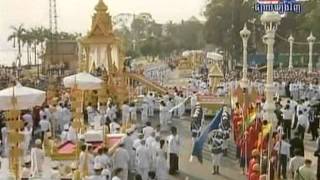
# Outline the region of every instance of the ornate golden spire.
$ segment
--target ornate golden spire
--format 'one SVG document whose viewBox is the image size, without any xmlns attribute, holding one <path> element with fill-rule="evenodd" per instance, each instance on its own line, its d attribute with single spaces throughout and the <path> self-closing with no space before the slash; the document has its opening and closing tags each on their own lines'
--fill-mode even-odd
<svg viewBox="0 0 320 180">
<path fill-rule="evenodd" d="M 97 12 L 102 11 L 104 12 L 108 10 L 108 8 L 106 4 L 105 4 L 103 0 L 99 0 L 98 4 L 95 6 L 95 9 Z"/>
</svg>

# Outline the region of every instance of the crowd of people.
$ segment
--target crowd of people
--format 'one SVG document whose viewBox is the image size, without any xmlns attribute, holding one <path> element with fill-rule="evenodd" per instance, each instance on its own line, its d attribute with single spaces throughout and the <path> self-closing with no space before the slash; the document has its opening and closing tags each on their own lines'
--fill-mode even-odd
<svg viewBox="0 0 320 180">
<path fill-rule="evenodd" d="M 24 136 L 22 144 L 24 160 L 21 178 L 41 177 L 45 171 L 45 163 L 48 163 L 44 148 L 46 137 L 58 139 L 59 143 L 73 142 L 74 143 L 81 142 L 81 151 L 79 157 L 79 161 L 70 165 L 71 172 L 62 174 L 59 162 L 49 162 L 52 168 L 50 172 L 51 179 L 59 179 L 63 176 L 71 177 L 79 175 L 82 177 L 87 176 L 86 179 L 105 179 L 114 180 L 139 179 L 146 180 L 153 179 L 164 180 L 168 179 L 168 173 L 173 175 L 178 173 L 179 155 L 180 148 L 182 143 L 176 128 L 172 124 L 173 117 L 181 117 L 185 111 L 185 106 L 173 107 L 179 104 L 184 100 L 183 95 L 177 91 L 173 96 L 168 93 L 163 96 L 158 97 L 151 92 L 144 95 L 140 103 L 131 103 L 125 102 L 120 108 L 109 98 L 107 103 L 98 105 L 89 102 L 84 111 L 84 120 L 88 127 L 94 129 L 105 125 L 111 134 L 117 134 L 122 133 L 122 125 L 129 123 L 135 123 L 134 128 L 128 129 L 125 137 L 121 142 L 116 150 L 112 152 L 106 147 L 99 149 L 97 153 L 92 146 L 84 142 L 83 136 L 79 136 L 72 125 L 73 119 L 72 104 L 70 94 L 65 91 L 61 93 L 60 100 L 55 104 L 50 104 L 35 108 L 32 110 L 21 111 L 21 115 L 24 125 L 20 132 Z M 8 128 L 6 123 L 2 123 L 1 130 L 1 153 L 2 157 L 8 157 L 10 148 L 8 144 Z M 159 111 L 159 122 L 155 121 L 157 108 Z M 2 122 L 6 122 L 4 116 Z M 171 132 L 171 134 L 167 136 L 167 132 Z"/>
<path fill-rule="evenodd" d="M 262 91 L 260 98 L 248 104 L 242 104 L 236 103 L 233 112 L 233 124 L 234 138 L 237 145 L 237 149 L 240 166 L 243 170 L 243 174 L 246 174 L 249 180 L 265 178 L 271 174 L 272 180 L 276 177 L 285 179 L 289 178 L 296 179 L 316 179 L 316 173 L 312 170 L 311 165 L 313 159 L 304 158 L 304 137 L 307 132 L 311 132 L 311 141 L 315 142 L 317 151 L 315 153 L 318 158 L 318 169 L 317 177 L 319 178 L 320 174 L 319 163 L 319 147 L 320 139 L 318 133 L 320 108 L 319 101 L 319 87 L 317 81 L 304 81 L 301 79 L 296 79 L 291 82 L 284 81 L 283 89 L 275 87 L 275 93 L 274 102 L 277 110 L 274 111 L 276 122 L 272 124 L 277 126 L 272 128 L 271 123 L 265 119 L 264 112 L 265 100 Z M 286 77 L 294 77 L 300 73 L 293 72 L 294 75 L 290 76 L 288 72 L 278 72 L 281 77 L 288 73 Z M 244 96 L 241 92 L 240 96 Z M 255 84 L 251 84 L 253 87 Z"/>
</svg>

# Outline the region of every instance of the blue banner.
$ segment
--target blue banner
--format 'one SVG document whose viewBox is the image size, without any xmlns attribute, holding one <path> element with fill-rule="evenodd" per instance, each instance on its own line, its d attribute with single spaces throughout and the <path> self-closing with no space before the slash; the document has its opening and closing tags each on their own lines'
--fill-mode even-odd
<svg viewBox="0 0 320 180">
<path fill-rule="evenodd" d="M 222 107 L 218 113 L 217 113 L 213 119 L 204 130 L 201 134 L 196 140 L 193 146 L 192 155 L 192 156 L 196 156 L 201 164 L 202 162 L 202 153 L 204 145 L 207 139 L 210 132 L 216 129 L 219 129 L 219 124 L 221 123 L 223 110 Z"/>
</svg>

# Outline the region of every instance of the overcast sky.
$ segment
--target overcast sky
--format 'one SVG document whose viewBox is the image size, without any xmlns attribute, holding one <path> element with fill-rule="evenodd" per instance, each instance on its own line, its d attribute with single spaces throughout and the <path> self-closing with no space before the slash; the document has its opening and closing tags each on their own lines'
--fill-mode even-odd
<svg viewBox="0 0 320 180">
<path fill-rule="evenodd" d="M 134 13 L 147 12 L 151 13 L 154 18 L 158 22 L 164 23 L 170 20 L 179 21 L 182 19 L 187 19 L 193 16 L 199 17 L 204 4 L 205 0 L 104 0 L 108 6 L 112 16 L 121 13 Z M 18 25 L 22 23 L 27 27 L 36 26 L 43 26 L 48 27 L 49 18 L 48 18 L 49 0 L 0 0 L 0 50 L 9 48 L 11 44 L 7 43 L 6 40 L 10 32 L 10 25 Z M 89 29 L 94 8 L 98 1 L 99 0 L 57 0 L 58 20 L 58 26 L 59 30 L 74 32 L 85 32 Z"/>
</svg>

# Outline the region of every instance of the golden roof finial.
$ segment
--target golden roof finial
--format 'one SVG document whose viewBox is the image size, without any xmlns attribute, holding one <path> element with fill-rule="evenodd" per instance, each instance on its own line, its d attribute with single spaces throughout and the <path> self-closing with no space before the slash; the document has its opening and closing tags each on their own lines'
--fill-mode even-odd
<svg viewBox="0 0 320 180">
<path fill-rule="evenodd" d="M 105 4 L 103 0 L 99 0 L 98 4 L 95 6 L 95 9 L 97 12 L 102 11 L 104 12 L 108 10 L 108 8 L 106 4 Z"/>
</svg>

